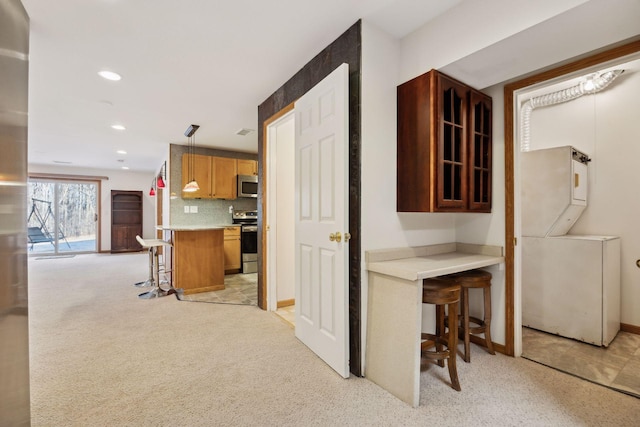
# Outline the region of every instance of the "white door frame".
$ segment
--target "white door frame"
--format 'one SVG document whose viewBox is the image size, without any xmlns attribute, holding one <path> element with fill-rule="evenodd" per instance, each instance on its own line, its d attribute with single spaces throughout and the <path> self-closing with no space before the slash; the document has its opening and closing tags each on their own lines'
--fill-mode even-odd
<svg viewBox="0 0 640 427">
<path fill-rule="evenodd" d="M 276 240 L 277 224 L 276 185 L 277 187 L 276 172 L 277 163 L 276 150 L 278 141 L 277 136 L 277 128 L 284 123 L 294 119 L 294 110 L 292 109 L 273 122 L 267 125 L 265 136 L 267 139 L 266 143 L 267 181 L 267 199 L 266 203 L 267 219 L 266 233 L 267 251 L 267 311 L 276 311 L 278 299 L 277 292 Z"/>
</svg>

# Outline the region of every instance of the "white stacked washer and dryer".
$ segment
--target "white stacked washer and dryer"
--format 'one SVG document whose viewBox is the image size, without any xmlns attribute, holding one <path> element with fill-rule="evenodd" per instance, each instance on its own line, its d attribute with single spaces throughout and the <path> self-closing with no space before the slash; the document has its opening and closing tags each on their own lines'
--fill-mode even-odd
<svg viewBox="0 0 640 427">
<path fill-rule="evenodd" d="M 588 156 L 572 147 L 564 146 L 527 152 L 521 154 L 522 211 L 522 321 L 524 326 L 605 347 L 614 339 L 620 327 L 620 238 L 613 236 L 583 235 L 571 235 L 567 234 L 587 206 L 588 186 Z"/>
</svg>

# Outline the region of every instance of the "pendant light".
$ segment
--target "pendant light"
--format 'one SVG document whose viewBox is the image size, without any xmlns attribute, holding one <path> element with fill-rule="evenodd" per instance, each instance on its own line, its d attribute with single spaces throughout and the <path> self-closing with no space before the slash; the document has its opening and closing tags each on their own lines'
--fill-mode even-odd
<svg viewBox="0 0 640 427">
<path fill-rule="evenodd" d="M 188 166 L 186 173 L 188 178 L 188 182 L 183 189 L 183 192 L 194 192 L 200 189 L 198 184 L 195 179 L 195 163 L 194 159 L 195 143 L 195 139 L 194 135 L 200 126 L 192 124 L 187 129 L 184 134 L 188 137 L 188 153 L 189 157 L 187 166 Z"/>
<path fill-rule="evenodd" d="M 155 196 L 156 194 L 155 188 L 154 186 L 156 183 L 154 178 L 152 181 L 151 187 L 149 192 L 149 196 Z"/>
<path fill-rule="evenodd" d="M 163 178 L 165 176 L 166 170 L 166 162 L 165 160 L 156 181 L 157 188 L 165 188 L 165 186 L 166 186 L 164 181 Z"/>
</svg>

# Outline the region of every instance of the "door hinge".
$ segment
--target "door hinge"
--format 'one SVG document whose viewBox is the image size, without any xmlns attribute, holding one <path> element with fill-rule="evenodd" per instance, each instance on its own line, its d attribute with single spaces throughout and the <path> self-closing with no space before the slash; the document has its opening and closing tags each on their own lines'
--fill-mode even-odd
<svg viewBox="0 0 640 427">
<path fill-rule="evenodd" d="M 514 237 L 514 246 L 517 246 L 517 237 Z"/>
</svg>

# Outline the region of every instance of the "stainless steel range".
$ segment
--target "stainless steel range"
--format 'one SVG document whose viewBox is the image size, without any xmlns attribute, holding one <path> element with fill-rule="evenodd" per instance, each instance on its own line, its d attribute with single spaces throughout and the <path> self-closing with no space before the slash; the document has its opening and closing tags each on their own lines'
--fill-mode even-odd
<svg viewBox="0 0 640 427">
<path fill-rule="evenodd" d="M 257 272 L 257 254 L 258 250 L 257 237 L 257 210 L 239 210 L 232 213 L 232 223 L 241 225 L 241 245 L 242 267 L 242 273 L 253 273 Z"/>
</svg>

